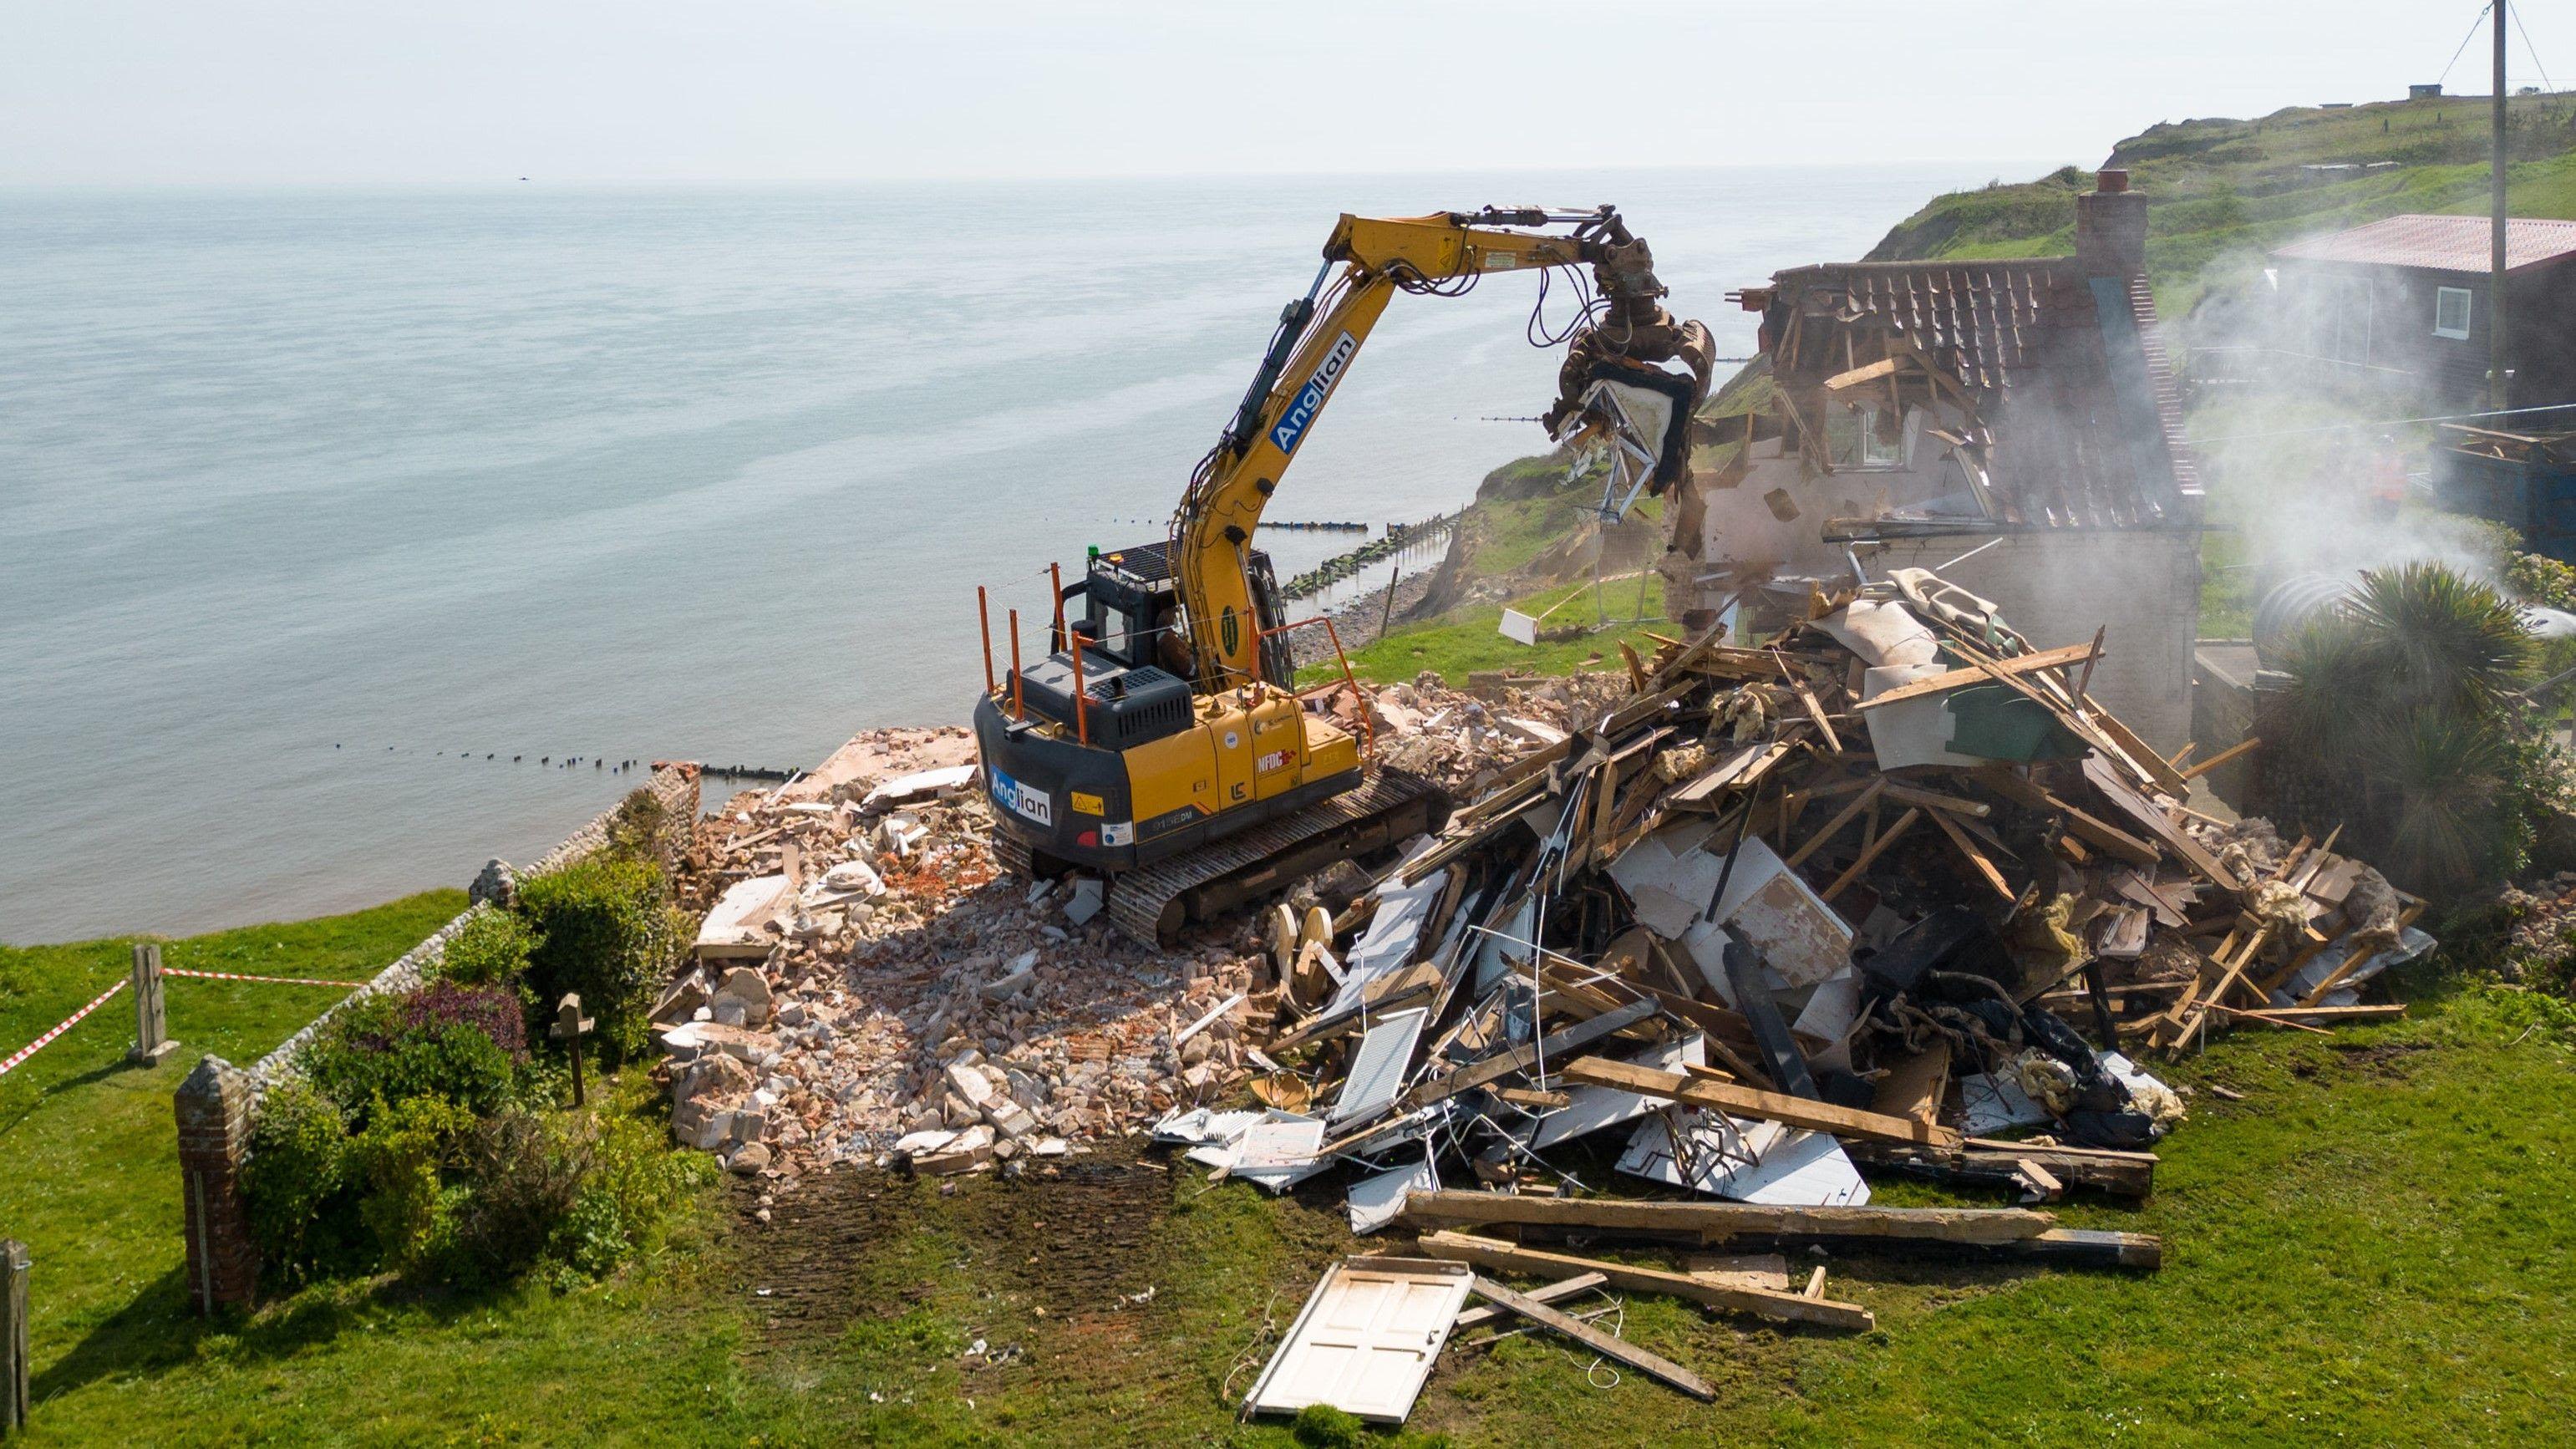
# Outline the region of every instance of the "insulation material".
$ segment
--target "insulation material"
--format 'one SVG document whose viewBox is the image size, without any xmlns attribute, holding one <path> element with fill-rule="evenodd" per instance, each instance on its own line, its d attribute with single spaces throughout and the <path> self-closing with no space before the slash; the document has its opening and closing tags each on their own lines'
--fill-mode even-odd
<svg viewBox="0 0 2576 1449">
<path fill-rule="evenodd" d="M 1347 1259 L 1327 1272 L 1314 1289 L 1246 1399 L 1247 1412 L 1293 1414 L 1317 1403 L 1375 1422 L 1400 1423 L 1406 1418 L 1464 1303 L 1474 1274 L 1469 1265 L 1433 1260 L 1394 1258 Z"/>
<path fill-rule="evenodd" d="M 1641 1122 L 1616 1166 L 1629 1174 L 1733 1200 L 1771 1205 L 1860 1206 L 1870 1201 L 1868 1187 L 1838 1141 L 1829 1134 L 1793 1129 L 1769 1121 L 1740 1122 L 1717 1113 L 1685 1109 L 1672 1113 L 1684 1123 L 1688 1172 L 1676 1157 L 1666 1115 L 1656 1114 Z"/>
</svg>

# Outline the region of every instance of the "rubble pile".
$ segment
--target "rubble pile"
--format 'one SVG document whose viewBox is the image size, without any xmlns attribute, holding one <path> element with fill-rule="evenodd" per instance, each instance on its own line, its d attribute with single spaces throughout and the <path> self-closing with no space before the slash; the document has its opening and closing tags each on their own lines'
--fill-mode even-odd
<svg viewBox="0 0 2576 1449">
<path fill-rule="evenodd" d="M 1436 672 L 1424 671 L 1412 684 L 1397 684 L 1364 693 L 1348 685 L 1325 693 L 1320 704 L 1350 731 L 1370 733 L 1382 764 L 1435 780 L 1455 791 L 1475 789 L 1481 776 L 1509 764 L 1533 747 L 1558 745 L 1628 689 L 1626 676 L 1599 672 L 1552 678 L 1477 673 L 1466 690 L 1449 689 Z"/>
<path fill-rule="evenodd" d="M 1773 1319 L 1859 1329 L 1867 1309 L 1726 1264 L 1662 1271 L 1535 1250 L 1531 1239 L 1631 1240 L 1745 1248 L 1913 1248 L 2097 1266 L 2154 1267 L 2161 1245 L 2144 1234 L 2058 1230 L 2041 1206 L 2079 1188 L 2135 1199 L 2151 1190 L 2156 1144 L 2188 1105 L 2143 1065 L 2239 1025 L 2314 1032 L 2404 1011 L 2360 999 L 2370 980 L 2433 945 L 2412 923 L 2423 905 L 2326 841 L 2283 842 L 2265 821 L 2226 822 L 2190 809 L 2189 768 L 2158 755 L 2085 692 L 2104 641 L 2038 650 L 1982 601 L 1919 569 L 1807 602 L 1802 618 L 1760 647 L 1668 640 L 1653 661 L 1632 661 L 1618 700 L 1572 711 L 1566 734 L 1501 767 L 1435 838 L 1414 843 L 1318 940 L 1281 921 L 1277 966 L 1291 982 L 1320 966 L 1311 1010 L 1292 999 L 1240 1110 L 1176 1109 L 1155 1130 L 1192 1160 L 1276 1190 L 1343 1169 L 1353 1229 L 1412 1228 L 1427 1271 L 1456 1263 L 1684 1297 Z M 2023 1209 L 1874 1209 L 1869 1180 L 1890 1173 L 2009 1189 Z M 1301 1352 L 1293 1329 L 1275 1363 Z"/>
<path fill-rule="evenodd" d="M 680 877 L 680 901 L 701 918 L 693 966 L 666 990 L 651 1014 L 667 1057 L 675 1137 L 748 1174 L 768 1169 L 788 1178 L 844 1160 L 903 1160 L 925 1172 L 963 1171 L 1064 1152 L 1153 1123 L 1175 1106 L 1239 1094 L 1280 999 L 1268 949 L 1246 928 L 1165 950 L 1112 932 L 1099 880 L 1034 883 L 1001 878 L 990 853 L 991 810 L 975 784 L 971 735 L 955 728 L 863 734 L 811 776 L 768 792 L 744 792 L 700 825 Z M 1540 738 L 1572 689 L 1497 693 L 1500 723 L 1482 700 L 1441 690 L 1434 680 L 1417 697 L 1437 696 L 1429 716 L 1387 699 L 1376 726 L 1436 776 L 1465 779 L 1464 758 L 1507 758 Z M 1353 870 L 1336 900 L 1345 906 L 1368 879 Z"/>
</svg>

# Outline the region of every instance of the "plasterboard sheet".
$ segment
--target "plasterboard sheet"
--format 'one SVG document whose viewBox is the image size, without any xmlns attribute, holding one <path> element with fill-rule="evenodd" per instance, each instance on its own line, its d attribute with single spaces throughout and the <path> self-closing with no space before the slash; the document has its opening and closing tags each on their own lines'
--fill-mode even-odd
<svg viewBox="0 0 2576 1449">
<path fill-rule="evenodd" d="M 1352 1232 L 1364 1235 L 1376 1232 L 1393 1222 L 1401 1213 L 1408 1195 L 1414 1191 L 1437 1191 L 1440 1182 L 1433 1162 L 1427 1157 L 1419 1163 L 1368 1176 L 1351 1185 L 1347 1194 L 1347 1209 Z"/>
<path fill-rule="evenodd" d="M 1816 1039 L 1831 1042 L 1840 1040 L 1851 1027 L 1858 1014 L 1862 985 L 1859 972 L 1848 968 L 1818 985 L 1790 1025 L 1794 1032 Z"/>
<path fill-rule="evenodd" d="M 1788 867 L 1766 842 L 1748 836 L 1712 920 L 1717 924 L 1733 923 L 1760 953 L 1771 978 L 1789 990 L 1812 986 L 1848 968 L 1853 936 L 1850 926 Z M 1663 939 L 1684 941 L 1705 975 L 1722 976 L 1722 935 L 1701 916 L 1726 869 L 1723 852 L 1697 848 L 1707 829 L 1695 826 L 1660 833 L 1625 853 L 1609 870 L 1634 904 L 1639 921 Z"/>
<path fill-rule="evenodd" d="M 1938 637 L 1900 601 L 1862 599 L 1815 621 L 1818 626 L 1872 666 L 1922 666 L 1938 661 Z"/>
<path fill-rule="evenodd" d="M 791 889 L 788 877 L 782 874 L 741 880 L 728 887 L 705 918 L 694 943 L 698 955 L 710 957 L 765 955 L 773 943 L 761 928 L 775 918 L 785 906 Z"/>
<path fill-rule="evenodd" d="M 1415 1009 L 1382 1017 L 1369 1027 L 1352 1054 L 1344 1082 L 1328 1119 L 1335 1125 L 1371 1119 L 1390 1108 L 1403 1090 L 1404 1079 L 1428 1015 L 1425 1010 Z"/>
<path fill-rule="evenodd" d="M 1864 711 L 1872 749 L 1881 770 L 1925 765 L 1967 767 L 1993 763 L 1982 758 L 1960 754 L 1947 748 L 1953 727 L 1947 694 L 1927 695 Z M 1936 667 L 1918 670 L 1869 670 L 1865 673 L 1864 698 L 1920 677 L 1945 672 Z"/>
<path fill-rule="evenodd" d="M 1474 1271 L 1468 1265 L 1421 1259 L 1363 1258 L 1338 1263 L 1319 1282 L 1246 1399 L 1250 1412 L 1295 1413 L 1319 1402 L 1377 1423 L 1401 1423 L 1407 1416 L 1465 1300 Z"/>
<path fill-rule="evenodd" d="M 1734 1200 L 1772 1205 L 1857 1206 L 1869 1201 L 1868 1187 L 1838 1141 L 1828 1134 L 1791 1129 L 1768 1121 L 1738 1122 L 1716 1113 L 1686 1110 L 1680 1114 L 1691 1141 L 1693 1171 L 1687 1178 L 1673 1151 L 1670 1130 L 1662 1113 L 1640 1122 L 1617 1166 L 1619 1170 L 1652 1180 Z"/>
<path fill-rule="evenodd" d="M 1568 1104 L 1537 1121 L 1528 1144 L 1534 1151 L 1632 1120 L 1662 1105 L 1656 1100 L 1606 1086 L 1580 1085 L 1568 1091 Z M 1680 1073 L 1686 1065 L 1705 1065 L 1705 1041 L 1699 1033 L 1653 1045 L 1627 1059 L 1634 1064 L 1669 1073 Z"/>
<path fill-rule="evenodd" d="M 1959 1078 L 1964 1114 L 1962 1128 L 1969 1136 L 1991 1136 L 2001 1131 L 2053 1122 L 2053 1116 L 2025 1093 L 2016 1080 L 1980 1073 Z"/>
</svg>

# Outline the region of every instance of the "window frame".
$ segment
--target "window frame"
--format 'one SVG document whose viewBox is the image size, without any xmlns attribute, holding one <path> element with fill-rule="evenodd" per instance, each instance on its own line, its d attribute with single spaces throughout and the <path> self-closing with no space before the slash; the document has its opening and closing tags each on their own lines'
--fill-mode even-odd
<svg viewBox="0 0 2576 1449">
<path fill-rule="evenodd" d="M 2452 340 L 2465 340 L 2470 337 L 2474 321 L 2474 292 L 2473 288 L 2437 285 L 2436 290 L 2433 335 Z M 2443 315 L 2446 303 L 2455 294 L 2460 298 L 2461 318 L 2459 326 L 2455 329 L 2443 326 Z"/>
</svg>

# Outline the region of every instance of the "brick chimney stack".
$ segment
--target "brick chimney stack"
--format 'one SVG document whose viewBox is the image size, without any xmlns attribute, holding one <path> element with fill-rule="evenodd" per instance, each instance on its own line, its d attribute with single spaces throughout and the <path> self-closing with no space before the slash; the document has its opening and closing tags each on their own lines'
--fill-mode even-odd
<svg viewBox="0 0 2576 1449">
<path fill-rule="evenodd" d="M 2128 189 L 2129 175 L 2125 169 L 2104 169 L 2097 174 L 2097 190 L 2076 196 L 2076 257 L 2087 277 L 2125 277 L 2144 272 L 2144 250 L 2147 227 L 2147 198 Z"/>
</svg>

